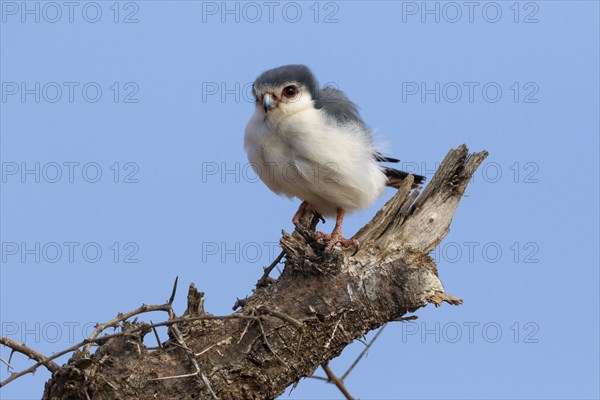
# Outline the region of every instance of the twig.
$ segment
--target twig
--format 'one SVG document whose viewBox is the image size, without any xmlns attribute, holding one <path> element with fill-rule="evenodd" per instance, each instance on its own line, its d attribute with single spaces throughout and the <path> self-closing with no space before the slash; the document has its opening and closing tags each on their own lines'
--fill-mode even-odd
<svg viewBox="0 0 600 400">
<path fill-rule="evenodd" d="M 0 336 L 0 345 L 3 345 L 12 349 L 12 350 L 25 355 L 43 365 L 52 373 L 56 372 L 60 367 L 50 359 L 38 352 L 34 350 L 23 344 L 21 344 L 6 337 Z M 6 365 L 10 367 L 10 364 L 2 360 Z"/>
<path fill-rule="evenodd" d="M 167 304 L 171 306 L 172 306 L 176 294 L 178 282 L 178 276 L 177 276 L 174 282 L 174 283 L 171 295 Z"/>
<path fill-rule="evenodd" d="M 9 363 L 0 357 L 0 362 L 1 362 L 7 366 L 7 371 L 9 371 L 14 368 L 9 364 L 11 363 Z"/>
<path fill-rule="evenodd" d="M 173 324 L 171 328 L 171 332 L 172 332 L 179 345 L 184 349 L 190 361 L 194 367 L 195 372 L 185 376 L 194 376 L 198 377 L 200 376 L 206 387 L 213 399 L 218 399 L 211 386 L 210 383 L 204 373 L 201 372 L 198 362 L 193 351 L 189 348 L 184 339 L 177 325 Z M 173 376 L 171 377 L 164 377 L 161 379 L 177 378 L 182 376 Z"/>
<path fill-rule="evenodd" d="M 270 344 L 268 340 L 265 332 L 263 326 L 261 319 L 259 317 L 258 322 L 259 326 L 266 345 L 267 347 L 279 361 L 287 367 L 288 367 L 287 363 L 274 351 Z"/>
<path fill-rule="evenodd" d="M 96 338 L 106 329 L 110 327 L 117 327 L 119 323 L 120 323 L 134 316 L 139 314 L 157 311 L 164 311 L 168 313 L 171 309 L 171 305 L 167 303 L 168 304 L 156 305 L 144 305 L 134 310 L 124 313 L 120 313 L 113 319 L 104 323 L 97 325 L 95 331 L 90 335 L 89 339 L 92 340 Z M 83 351 L 88 353 L 91 346 L 91 343 L 89 343 L 84 346 Z"/>
<path fill-rule="evenodd" d="M 159 335 L 156 329 L 156 327 L 152 326 L 152 329 L 153 331 L 158 344 L 159 349 L 160 348 L 163 348 L 162 343 L 161 343 Z M 150 320 L 150 323 L 153 324 L 152 320 Z"/>
<path fill-rule="evenodd" d="M 158 381 L 163 380 L 176 379 L 190 377 L 194 377 L 198 375 L 198 372 L 195 372 L 186 374 L 178 375 L 174 375 L 170 376 L 160 377 L 149 379 L 147 380 L 150 381 Z"/>
<path fill-rule="evenodd" d="M 208 379 L 205 375 L 206 374 L 202 373 L 201 376 L 209 392 L 213 398 L 213 399 L 217 400 L 218 398 L 212 388 Z"/>
<path fill-rule="evenodd" d="M 350 393 L 349 393 L 342 380 L 336 376 L 330 368 L 327 361 L 326 363 L 321 364 L 321 366 L 327 375 L 329 379 L 329 382 L 335 384 L 342 393 L 346 398 L 348 400 L 353 400 L 353 398 Z"/>
<path fill-rule="evenodd" d="M 304 334 L 304 331 L 301 331 L 299 341 L 298 339 L 298 344 L 296 349 L 294 353 L 294 356 L 296 356 L 300 350 Z"/>
<path fill-rule="evenodd" d="M 250 326 L 253 322 L 253 320 L 249 320 L 246 325 L 237 343 L 239 344 L 242 340 L 247 332 Z M 251 311 L 251 316 L 254 316 L 255 312 L 253 308 Z"/>
<path fill-rule="evenodd" d="M 281 261 L 285 254 L 285 250 L 282 250 L 281 252 L 273 262 L 267 267 L 264 270 L 263 276 L 260 278 L 256 285 L 257 288 L 264 287 L 262 286 L 267 286 L 267 282 L 269 277 L 270 272 L 274 269 L 277 264 Z"/>
<path fill-rule="evenodd" d="M 184 377 L 199 376 L 200 372 L 200 368 L 192 350 L 188 347 L 179 329 L 175 323 L 171 327 L 171 332 L 175 338 L 179 346 L 184 349 L 187 355 L 195 370 L 195 372 L 189 374 L 173 376 L 162 377 L 153 379 L 154 380 L 161 380 L 179 378 Z"/>
<path fill-rule="evenodd" d="M 218 346 L 224 343 L 227 343 L 232 337 L 231 335 L 224 339 L 223 339 L 220 341 L 209 346 L 203 350 L 198 353 L 195 354 L 196 358 L 197 357 L 203 354 L 213 348 L 213 347 Z"/>
<path fill-rule="evenodd" d="M 338 321 L 335 326 L 330 338 L 327 343 L 326 342 L 325 348 L 328 348 L 330 345 L 337 331 L 338 327 L 339 326 L 341 321 L 343 317 L 342 315 Z"/>
<path fill-rule="evenodd" d="M 291 324 L 295 326 L 299 329 L 304 329 L 304 324 L 296 319 L 286 314 L 280 312 L 276 310 L 273 310 L 265 306 L 261 306 L 256 309 L 259 313 L 271 315 Z"/>
<path fill-rule="evenodd" d="M 342 381 L 350 374 L 353 369 L 367 352 L 369 349 L 374 343 L 387 325 L 388 324 L 384 324 L 377 332 L 373 338 L 363 350 L 360 354 L 348 369 L 343 375 L 341 378 Z"/>
<path fill-rule="evenodd" d="M 397 321 L 403 322 L 410 321 L 418 319 L 418 316 L 414 315 L 413 315 L 406 317 L 402 317 L 396 320 Z"/>
<path fill-rule="evenodd" d="M 172 324 L 171 331 L 176 340 L 178 345 L 184 349 L 187 355 L 195 369 L 194 373 L 185 376 L 197 376 L 200 372 L 200 368 L 198 363 L 191 349 L 187 345 L 183 338 L 182 334 L 176 324 Z M 164 377 L 161 379 L 175 378 L 174 377 Z"/>
</svg>

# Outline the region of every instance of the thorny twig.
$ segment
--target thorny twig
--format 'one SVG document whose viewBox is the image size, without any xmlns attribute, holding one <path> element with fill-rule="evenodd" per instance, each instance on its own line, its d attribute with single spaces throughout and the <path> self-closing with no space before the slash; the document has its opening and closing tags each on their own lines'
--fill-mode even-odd
<svg viewBox="0 0 600 400">
<path fill-rule="evenodd" d="M 249 319 L 237 343 L 239 344 L 242 340 L 246 334 L 250 326 L 254 320 L 251 319 L 250 321 Z M 251 315 L 253 318 L 255 313 L 253 309 L 252 308 L 250 316 Z"/>
<path fill-rule="evenodd" d="M 332 333 L 330 338 L 326 344 L 325 343 L 325 348 L 328 348 L 334 338 L 340 324 L 343 317 L 342 315 L 338 321 L 335 326 Z"/>
<path fill-rule="evenodd" d="M 373 338 L 363 350 L 353 363 L 351 365 L 346 372 L 342 375 L 341 380 L 343 381 L 347 377 L 362 358 L 368 351 L 383 331 L 387 325 L 388 324 L 384 324 L 377 332 Z"/>
<path fill-rule="evenodd" d="M 351 372 L 368 351 L 383 331 L 387 324 L 384 324 L 378 331 L 370 342 L 366 346 L 344 374 L 342 377 L 337 377 L 328 365 L 328 362 L 321 365 L 326 374 L 328 378 L 316 375 L 313 375 L 309 378 L 326 381 L 335 384 L 342 393 L 347 399 L 352 399 L 352 397 L 345 386 L 344 381 Z M 341 319 L 339 320 L 334 329 L 333 334 L 330 340 L 333 339 L 333 336 Z M 406 319 L 414 319 L 410 317 Z"/>
<path fill-rule="evenodd" d="M 23 354 L 45 366 L 48 370 L 52 373 L 56 372 L 60 367 L 50 359 L 38 352 L 23 344 L 21 344 L 8 338 L 0 336 L 0 344 L 10 348 L 13 352 L 17 352 Z M 9 362 L 2 360 L 9 368 L 10 366 Z"/>
<path fill-rule="evenodd" d="M 288 367 L 288 365 L 274 350 L 270 344 L 267 338 L 261 319 L 259 317 L 258 322 L 259 326 L 266 346 L 277 359 L 283 364 L 287 367 Z"/>
<path fill-rule="evenodd" d="M 159 349 L 160 348 L 163 348 L 163 346 L 160 340 L 160 338 L 156 329 L 157 328 L 153 326 L 152 329 L 158 344 Z M 152 320 L 150 320 L 150 323 L 153 324 Z"/>
<path fill-rule="evenodd" d="M 167 304 L 172 306 L 172 305 L 174 301 L 177 289 L 178 281 L 178 276 L 177 276 L 174 282 L 171 295 L 167 303 Z"/>
<path fill-rule="evenodd" d="M 210 384 L 210 383 L 204 373 L 201 373 L 201 377 L 213 399 L 218 399 Z"/>
<path fill-rule="evenodd" d="M 121 322 L 125 321 L 133 316 L 145 313 L 157 311 L 164 311 L 168 313 L 170 318 L 171 319 L 175 317 L 172 306 L 176 293 L 178 281 L 178 275 L 174 282 L 170 298 L 166 304 L 149 306 L 144 304 L 137 309 L 124 313 L 120 313 L 113 319 L 102 324 L 98 324 L 89 339 L 95 339 L 106 329 L 110 327 L 117 327 Z M 82 350 L 88 353 L 92 343 L 87 343 Z M 159 346 L 162 346 L 155 330 L 155 332 Z"/>
<path fill-rule="evenodd" d="M 197 357 L 205 353 L 211 349 L 216 346 L 219 346 L 225 343 L 228 343 L 232 337 L 233 336 L 228 336 L 227 338 L 223 339 L 220 341 L 209 346 L 203 350 L 198 353 L 195 354 L 196 358 Z"/>
<path fill-rule="evenodd" d="M 331 383 L 335 384 L 345 397 L 348 400 L 353 400 L 353 398 L 345 386 L 342 380 L 336 376 L 330 368 L 327 361 L 321 365 L 321 366 L 326 373 L 329 379 L 327 380 Z"/>
<path fill-rule="evenodd" d="M 7 366 L 7 371 L 9 371 L 14 368 L 9 364 L 11 363 L 9 363 L 0 357 L 0 362 L 1 362 Z"/>
<path fill-rule="evenodd" d="M 263 276 L 260 278 L 256 285 L 257 289 L 258 288 L 266 286 L 269 280 L 269 275 L 271 272 L 283 258 L 285 254 L 285 250 L 282 250 L 281 252 L 271 264 L 267 267 L 264 270 Z"/>
<path fill-rule="evenodd" d="M 89 338 L 92 340 L 98 337 L 102 332 L 108 328 L 113 327 L 117 327 L 121 322 L 125 321 L 133 316 L 145 313 L 157 311 L 164 311 L 170 314 L 171 305 L 167 303 L 168 304 L 156 305 L 144 305 L 134 310 L 130 311 L 126 313 L 120 313 L 113 319 L 104 323 L 96 325 L 96 328 Z M 89 343 L 84 346 L 83 351 L 88 352 L 91 346 L 91 343 Z"/>
<path fill-rule="evenodd" d="M 278 318 L 293 325 L 301 330 L 304 329 L 304 324 L 296 319 L 284 313 L 282 313 L 276 310 L 273 310 L 267 307 L 263 306 L 259 306 L 257 309 L 258 312 L 262 314 L 267 314 Z"/>
</svg>

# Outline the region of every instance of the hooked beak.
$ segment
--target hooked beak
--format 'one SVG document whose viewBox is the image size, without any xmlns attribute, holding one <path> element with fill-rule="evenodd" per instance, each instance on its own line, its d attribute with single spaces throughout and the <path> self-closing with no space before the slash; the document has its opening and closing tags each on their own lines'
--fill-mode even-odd
<svg viewBox="0 0 600 400">
<path fill-rule="evenodd" d="M 272 95 L 267 93 L 263 97 L 263 101 L 262 101 L 265 112 L 267 112 L 272 109 L 277 105 L 277 101 L 274 99 Z"/>
</svg>

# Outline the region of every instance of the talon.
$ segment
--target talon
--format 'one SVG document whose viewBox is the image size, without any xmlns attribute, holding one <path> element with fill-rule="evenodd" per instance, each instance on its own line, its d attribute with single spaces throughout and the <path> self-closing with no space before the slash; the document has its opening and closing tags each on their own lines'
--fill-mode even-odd
<svg viewBox="0 0 600 400">
<path fill-rule="evenodd" d="M 357 240 L 353 239 L 351 239 L 355 242 L 355 246 L 356 248 L 352 255 L 353 258 L 359 251 L 361 247 L 360 248 L 360 244 Z"/>
<path fill-rule="evenodd" d="M 320 214 L 315 211 L 314 210 L 314 214 L 324 225 L 326 221 L 324 217 Z"/>
</svg>

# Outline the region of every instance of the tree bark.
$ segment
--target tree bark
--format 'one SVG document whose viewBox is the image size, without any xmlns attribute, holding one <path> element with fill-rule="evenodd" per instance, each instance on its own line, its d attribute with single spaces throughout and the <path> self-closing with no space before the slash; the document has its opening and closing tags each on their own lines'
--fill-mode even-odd
<svg viewBox="0 0 600 400">
<path fill-rule="evenodd" d="M 46 382 L 44 399 L 197 399 L 201 398 L 240 399 L 245 398 L 270 399 L 282 394 L 287 387 L 312 374 L 318 366 L 339 355 L 348 344 L 388 322 L 400 320 L 404 315 L 432 303 L 438 306 L 443 302 L 457 305 L 462 301 L 445 293 L 434 262 L 428 255 L 448 233 L 453 215 L 472 175 L 487 155 L 486 151 L 469 155 L 465 145 L 450 151 L 423 192 L 411 190 L 412 176 L 407 179 L 395 195 L 355 237 L 361 244 L 361 250 L 352 257 L 352 250 L 337 250 L 323 254 L 323 245 L 300 232 L 284 233 L 280 243 L 286 253 L 285 268 L 277 281 L 260 284 L 233 315 L 223 318 L 213 318 L 203 310 L 203 295 L 191 286 L 188 297 L 188 309 L 183 319 L 169 327 L 170 338 L 161 348 L 151 351 L 141 342 L 148 329 L 108 339 L 99 346 L 94 354 L 79 351 Z M 137 325 L 127 323 L 123 330 L 130 330 Z"/>
</svg>

